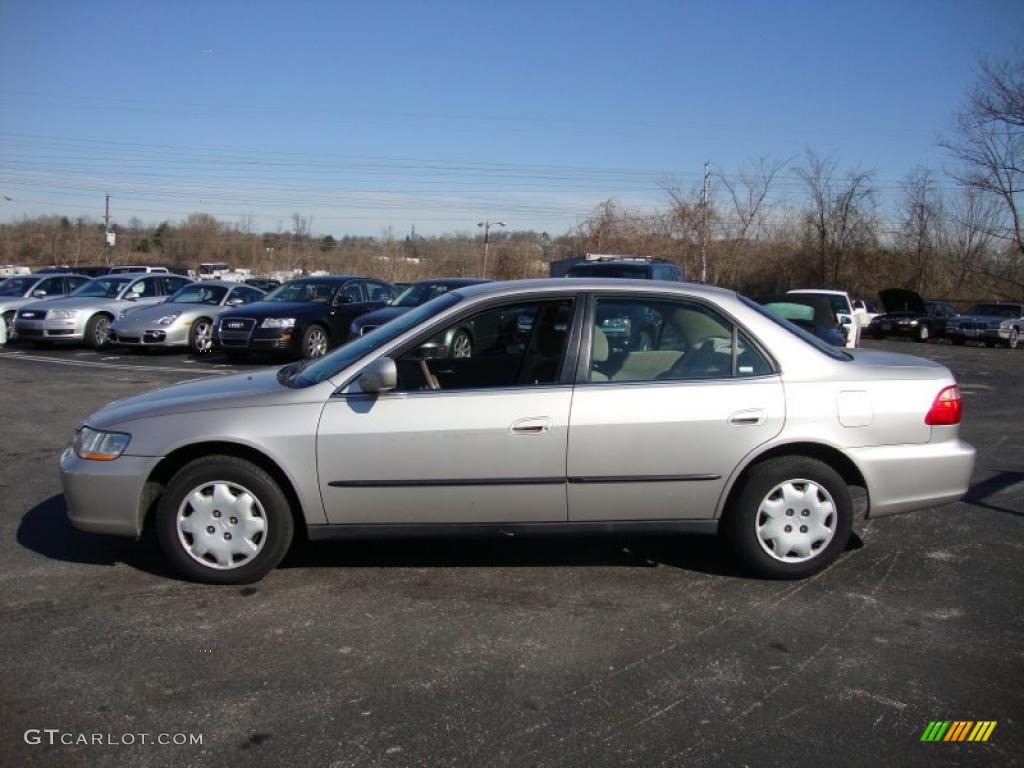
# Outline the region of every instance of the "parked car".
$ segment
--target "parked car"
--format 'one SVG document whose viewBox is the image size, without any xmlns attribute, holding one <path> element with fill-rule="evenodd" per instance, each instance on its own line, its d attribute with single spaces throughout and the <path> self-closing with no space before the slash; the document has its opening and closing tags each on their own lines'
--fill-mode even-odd
<svg viewBox="0 0 1024 768">
<path fill-rule="evenodd" d="M 283 285 L 280 280 L 268 278 L 249 278 L 243 281 L 246 284 L 254 287 L 268 293 Z"/>
<path fill-rule="evenodd" d="M 868 332 L 873 338 L 882 339 L 890 335 L 909 337 L 920 343 L 943 336 L 949 320 L 957 316 L 956 308 L 946 302 L 932 301 L 925 302 L 916 292 L 906 289 L 887 289 L 879 292 L 885 310 L 884 314 L 874 317 L 868 327 Z"/>
<path fill-rule="evenodd" d="M 0 281 L 0 315 L 3 319 L 7 330 L 7 342 L 17 341 L 17 332 L 15 326 L 15 317 L 18 309 L 27 304 L 40 300 L 69 294 L 91 279 L 83 275 L 71 274 L 34 273 L 29 275 L 12 277 Z"/>
<path fill-rule="evenodd" d="M 951 320 L 947 323 L 946 334 L 954 345 L 962 345 L 969 340 L 981 341 L 988 347 L 1001 345 L 1014 349 L 1019 346 L 1021 329 L 1024 324 L 1024 304 L 1016 303 L 990 302 L 974 305 L 967 314 Z"/>
<path fill-rule="evenodd" d="M 110 326 L 123 309 L 159 303 L 183 286 L 191 282 L 188 278 L 175 275 L 134 273 L 99 277 L 89 281 L 67 296 L 27 304 L 18 311 L 15 322 L 16 334 L 39 344 L 58 342 L 83 342 L 96 349 L 107 343 Z"/>
<path fill-rule="evenodd" d="M 268 295 L 261 301 L 225 312 L 215 321 L 214 332 L 215 343 L 231 357 L 241 357 L 254 352 L 290 354 L 309 359 L 321 357 L 332 348 L 348 341 L 353 318 L 385 306 L 393 297 L 392 287 L 383 281 L 355 276 L 330 275 L 296 279 L 286 283 Z"/>
<path fill-rule="evenodd" d="M 110 268 L 108 274 L 148 273 L 152 273 L 169 274 L 168 268 L 160 266 L 130 266 L 118 266 Z"/>
<path fill-rule="evenodd" d="M 92 278 L 102 276 L 109 273 L 111 267 L 99 265 L 88 265 L 84 266 L 55 266 L 42 268 L 36 271 L 39 274 L 74 274 L 83 275 Z"/>
<path fill-rule="evenodd" d="M 566 277 L 590 277 L 663 280 L 678 282 L 685 280 L 682 270 L 677 264 L 656 259 L 630 258 L 585 261 L 574 264 L 568 268 L 564 275 Z"/>
<path fill-rule="evenodd" d="M 832 308 L 840 322 L 846 329 L 846 348 L 857 348 L 860 344 L 862 327 L 860 317 L 854 310 L 853 302 L 848 293 L 844 291 L 825 289 L 796 289 L 786 292 L 790 294 L 821 296 L 830 302 Z"/>
<path fill-rule="evenodd" d="M 167 559 L 188 578 L 217 584 L 259 580 L 284 557 L 297 530 L 310 539 L 406 536 L 720 532 L 728 536 L 747 569 L 767 577 L 800 578 L 823 569 L 845 549 L 856 516 L 877 517 L 950 503 L 967 491 L 976 451 L 958 438 L 962 399 L 952 373 L 934 361 L 877 351 L 836 349 L 732 291 L 699 285 L 549 279 L 481 284 L 449 291 L 319 359 L 229 377 L 199 380 L 120 400 L 85 418 L 59 461 L 68 515 L 81 530 L 135 537 L 152 527 Z M 654 350 L 613 352 L 596 318 L 601 315 L 656 315 L 662 328 Z M 504 327 L 502 336 L 464 358 L 433 359 L 432 344 L 466 323 Z"/>
<path fill-rule="evenodd" d="M 807 294 L 795 294 L 791 293 L 756 297 L 756 301 L 768 310 L 816 336 L 818 338 L 835 347 L 845 347 L 847 343 L 847 326 L 841 324 L 832 307 L 832 303 L 824 297 Z"/>
<path fill-rule="evenodd" d="M 857 298 L 853 298 L 852 302 L 854 314 L 858 317 L 858 322 L 862 330 L 862 334 L 864 329 L 869 325 L 871 320 L 880 313 L 876 304 L 870 300 Z"/>
<path fill-rule="evenodd" d="M 438 278 L 412 283 L 392 300 L 388 306 L 360 316 L 351 321 L 350 337 L 361 336 L 415 307 L 420 305 L 450 290 L 488 281 L 476 278 Z"/>
<path fill-rule="evenodd" d="M 255 287 L 227 281 L 204 281 L 187 284 L 161 303 L 139 308 L 133 307 L 122 310 L 110 329 L 109 342 L 130 347 L 186 347 L 195 354 L 213 351 L 213 322 L 225 310 L 262 300 L 267 294 Z"/>
</svg>

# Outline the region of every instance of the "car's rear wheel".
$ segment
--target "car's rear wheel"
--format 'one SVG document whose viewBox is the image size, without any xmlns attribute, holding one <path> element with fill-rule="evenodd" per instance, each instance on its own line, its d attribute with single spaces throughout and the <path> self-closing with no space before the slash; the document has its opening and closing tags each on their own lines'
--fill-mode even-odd
<svg viewBox="0 0 1024 768">
<path fill-rule="evenodd" d="M 259 580 L 279 563 L 289 548 L 293 534 L 293 520 L 287 499 L 274 479 L 259 466 L 237 457 L 217 455 L 198 459 L 186 465 L 173 476 L 159 502 L 156 515 L 156 530 L 163 553 L 177 570 L 191 580 L 219 584 L 241 584 Z"/>
<path fill-rule="evenodd" d="M 852 503 L 848 487 L 839 474 L 824 462 L 806 457 L 779 457 L 759 463 L 749 471 L 731 507 L 727 510 L 724 528 L 744 566 L 753 572 L 764 577 L 784 579 L 802 578 L 818 572 L 833 562 L 845 548 L 852 530 Z"/>
<path fill-rule="evenodd" d="M 324 356 L 327 352 L 329 348 L 329 340 L 325 330 L 321 325 L 313 324 L 308 327 L 303 334 L 302 341 L 302 354 L 305 359 L 317 359 Z"/>
<path fill-rule="evenodd" d="M 86 326 L 85 337 L 85 341 L 88 346 L 94 349 L 98 349 L 108 344 L 111 324 L 111 316 L 101 313 L 97 313 L 90 318 Z"/>
<path fill-rule="evenodd" d="M 191 352 L 197 354 L 207 353 L 213 350 L 213 325 L 210 318 L 200 318 L 193 322 L 189 337 L 189 347 Z"/>
</svg>

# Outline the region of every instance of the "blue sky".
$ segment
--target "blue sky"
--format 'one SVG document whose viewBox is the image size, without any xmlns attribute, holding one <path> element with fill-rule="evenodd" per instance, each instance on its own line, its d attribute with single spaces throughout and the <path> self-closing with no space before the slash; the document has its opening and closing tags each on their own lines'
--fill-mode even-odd
<svg viewBox="0 0 1024 768">
<path fill-rule="evenodd" d="M 564 232 L 599 201 L 613 197 L 638 208 L 661 204 L 665 180 L 694 184 L 705 159 L 729 175 L 750 156 L 799 157 L 808 145 L 848 166 L 875 170 L 883 203 L 895 198 L 899 179 L 918 163 L 941 169 L 947 160 L 935 143 L 970 86 L 977 55 L 1007 56 L 1024 36 L 1024 3 L 1012 0 L 677 2 L 522 2 L 503 4 L 444 2 L 126 2 L 52 3 L 5 0 L 0 5 L 0 192 L 0 219 L 43 213 L 100 217 L 104 191 L 112 191 L 114 219 L 177 220 L 196 210 L 233 220 L 250 214 L 257 229 L 289 228 L 292 212 L 312 217 L 317 233 L 377 234 L 388 224 L 399 234 L 468 230 L 481 218 L 505 219 L 512 228 Z M 798 186 L 785 171 L 777 193 L 796 197 Z"/>
</svg>

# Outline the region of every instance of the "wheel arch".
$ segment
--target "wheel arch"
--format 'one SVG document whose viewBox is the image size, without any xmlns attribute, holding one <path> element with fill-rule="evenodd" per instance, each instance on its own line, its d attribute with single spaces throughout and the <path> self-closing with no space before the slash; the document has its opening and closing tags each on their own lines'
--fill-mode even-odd
<svg viewBox="0 0 1024 768">
<path fill-rule="evenodd" d="M 306 522 L 301 503 L 293 483 L 274 459 L 254 447 L 229 441 L 203 441 L 182 446 L 172 451 L 153 468 L 146 480 L 139 508 L 139 532 L 151 526 L 157 503 L 169 481 L 180 469 L 193 460 L 206 456 L 225 455 L 246 460 L 258 466 L 271 475 L 287 498 L 295 527 L 296 535 L 306 536 Z"/>
<path fill-rule="evenodd" d="M 769 446 L 759 453 L 748 456 L 746 463 L 733 474 L 731 482 L 722 494 L 716 516 L 720 519 L 724 518 L 736 497 L 742 492 L 744 482 L 753 468 L 768 460 L 781 457 L 804 457 L 818 460 L 828 465 L 840 475 L 849 487 L 854 506 L 854 518 L 864 518 L 869 512 L 869 493 L 865 478 L 860 469 L 850 457 L 837 448 L 828 444 L 810 441 L 800 441 Z"/>
</svg>

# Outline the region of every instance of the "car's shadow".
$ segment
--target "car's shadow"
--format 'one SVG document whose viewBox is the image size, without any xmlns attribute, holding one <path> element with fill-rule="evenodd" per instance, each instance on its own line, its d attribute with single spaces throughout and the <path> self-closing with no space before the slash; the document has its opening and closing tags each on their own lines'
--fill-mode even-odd
<svg viewBox="0 0 1024 768">
<path fill-rule="evenodd" d="M 637 568 L 672 567 L 700 573 L 737 578 L 748 578 L 720 537 L 701 535 L 638 536 L 607 535 L 587 537 L 488 539 L 467 538 L 359 541 L 296 542 L 280 567 L 287 568 L 350 567 L 396 568 L 624 567 Z M 91 565 L 111 566 L 120 563 L 154 575 L 178 578 L 166 563 L 150 531 L 139 542 L 127 538 L 86 533 L 73 528 L 68 519 L 63 495 L 55 495 L 26 512 L 17 531 L 17 543 L 36 553 L 55 560 Z M 860 549 L 863 541 L 854 533 L 846 550 Z"/>
</svg>

